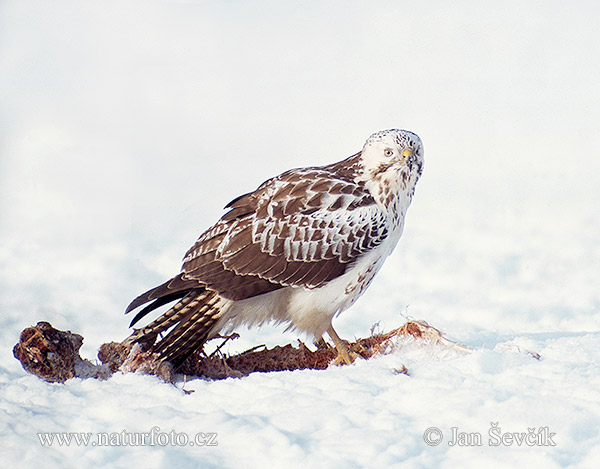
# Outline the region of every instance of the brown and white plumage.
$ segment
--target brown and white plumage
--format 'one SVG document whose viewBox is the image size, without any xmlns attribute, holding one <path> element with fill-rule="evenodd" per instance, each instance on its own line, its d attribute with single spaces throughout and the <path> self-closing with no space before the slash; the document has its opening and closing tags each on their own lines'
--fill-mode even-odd
<svg viewBox="0 0 600 469">
<path fill-rule="evenodd" d="M 130 341 L 150 343 L 158 358 L 171 361 L 176 366 L 207 340 L 226 328 L 231 329 L 240 324 L 259 324 L 273 319 L 320 338 L 327 330 L 340 350 L 339 338 L 331 326 L 332 318 L 350 306 L 366 288 L 396 244 L 402 233 L 405 215 L 423 168 L 423 148 L 417 134 L 402 130 L 387 130 L 371 135 L 360 152 L 340 162 L 325 166 L 293 169 L 266 181 L 253 192 L 237 197 L 226 206 L 227 211 L 218 222 L 202 234 L 185 256 L 180 274 L 135 299 L 127 308 L 127 313 L 149 302 L 134 318 L 131 326 L 152 310 L 176 300 L 180 300 L 164 314 L 132 335 Z"/>
</svg>

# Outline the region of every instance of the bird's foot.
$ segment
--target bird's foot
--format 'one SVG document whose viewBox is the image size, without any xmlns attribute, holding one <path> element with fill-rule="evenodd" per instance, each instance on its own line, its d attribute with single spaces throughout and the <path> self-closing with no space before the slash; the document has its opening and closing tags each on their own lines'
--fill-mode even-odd
<svg viewBox="0 0 600 469">
<path fill-rule="evenodd" d="M 338 349 L 338 354 L 335 358 L 331 363 L 334 365 L 339 365 L 352 364 L 355 360 L 360 355 L 350 350 L 346 347 L 347 354 Z"/>
<path fill-rule="evenodd" d="M 352 364 L 359 355 L 349 349 L 345 342 L 341 339 L 331 325 L 327 331 L 335 345 L 338 352 L 338 356 L 334 359 L 333 364 L 336 365 L 348 364 Z"/>
</svg>

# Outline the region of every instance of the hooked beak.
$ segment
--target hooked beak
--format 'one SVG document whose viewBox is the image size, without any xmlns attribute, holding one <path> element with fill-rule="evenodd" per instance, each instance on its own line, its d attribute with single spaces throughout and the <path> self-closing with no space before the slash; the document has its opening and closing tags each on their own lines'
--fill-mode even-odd
<svg viewBox="0 0 600 469">
<path fill-rule="evenodd" d="M 403 163 L 411 168 L 416 160 L 416 156 L 415 156 L 413 151 L 409 149 L 405 149 L 399 157 L 393 160 L 393 163 Z"/>
</svg>

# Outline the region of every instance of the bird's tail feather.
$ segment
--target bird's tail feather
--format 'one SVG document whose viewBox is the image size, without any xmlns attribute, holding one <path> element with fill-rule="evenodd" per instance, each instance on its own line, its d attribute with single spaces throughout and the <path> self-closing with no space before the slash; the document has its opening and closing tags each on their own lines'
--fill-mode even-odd
<svg viewBox="0 0 600 469">
<path fill-rule="evenodd" d="M 146 306 L 141 310 L 135 316 L 130 323 L 129 327 L 133 327 L 138 321 L 152 311 L 164 305 L 176 300 L 181 299 L 191 294 L 191 291 L 180 291 L 162 297 L 155 300 L 150 304 Z M 178 311 L 173 310 L 173 314 Z"/>
<path fill-rule="evenodd" d="M 179 323 L 161 340 L 154 346 L 153 350 L 162 359 L 170 361 L 177 367 L 192 353 L 207 340 L 214 327 L 222 315 L 222 311 L 218 306 L 220 299 L 216 292 L 206 291 L 201 295 L 194 298 L 181 310 Z"/>
<path fill-rule="evenodd" d="M 199 285 L 196 280 L 186 279 L 184 274 L 182 273 L 154 288 L 140 295 L 131 302 L 126 309 L 126 314 L 143 305 L 153 300 L 158 300 L 165 298 L 171 298 L 165 302 L 181 298 L 192 290 L 197 289 Z M 166 303 L 162 303 L 148 309 L 148 312 Z M 155 304 L 159 302 L 157 301 L 151 304 Z"/>
<path fill-rule="evenodd" d="M 214 327 L 223 314 L 219 306 L 220 298 L 215 292 L 208 290 L 193 290 L 162 315 L 143 328 L 136 330 L 128 340 L 130 342 L 145 342 L 153 344 L 151 349 L 157 356 L 158 360 L 166 360 L 172 363 L 176 368 L 184 362 L 186 358 L 199 348 L 209 339 Z M 158 336 L 172 328 L 167 334 L 155 343 Z"/>
</svg>

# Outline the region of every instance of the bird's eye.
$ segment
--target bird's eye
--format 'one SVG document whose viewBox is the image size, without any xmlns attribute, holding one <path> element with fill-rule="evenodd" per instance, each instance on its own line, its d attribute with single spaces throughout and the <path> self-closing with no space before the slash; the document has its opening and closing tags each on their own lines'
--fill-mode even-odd
<svg viewBox="0 0 600 469">
<path fill-rule="evenodd" d="M 384 154 L 386 157 L 390 157 L 394 155 L 393 150 L 388 148 L 384 150 Z"/>
</svg>

